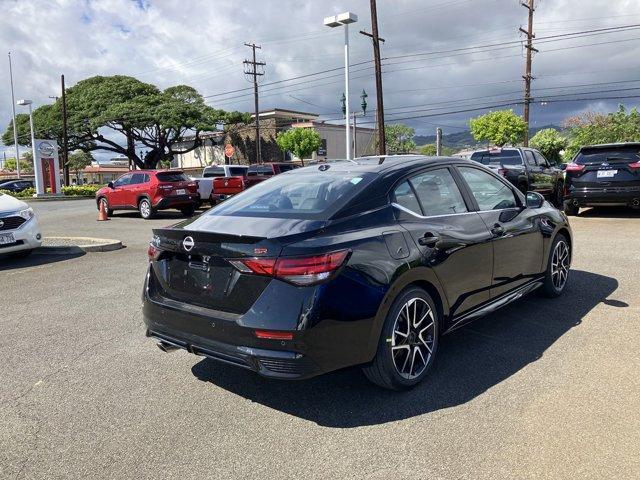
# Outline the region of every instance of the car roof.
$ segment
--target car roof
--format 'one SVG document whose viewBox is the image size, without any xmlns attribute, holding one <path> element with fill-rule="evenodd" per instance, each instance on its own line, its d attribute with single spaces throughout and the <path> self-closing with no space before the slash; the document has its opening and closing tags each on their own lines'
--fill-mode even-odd
<svg viewBox="0 0 640 480">
<path fill-rule="evenodd" d="M 295 173 L 289 172 L 284 174 L 296 174 L 315 171 L 329 168 L 333 171 L 342 172 L 364 172 L 379 173 L 405 169 L 419 166 L 438 165 L 444 165 L 454 163 L 460 163 L 474 165 L 477 163 L 458 157 L 453 157 L 414 155 L 397 155 L 375 156 L 360 157 L 350 160 L 335 160 L 319 163 L 297 169 Z M 326 165 L 330 167 L 322 167 Z"/>
<path fill-rule="evenodd" d="M 581 150 L 586 149 L 614 148 L 619 147 L 636 147 L 640 148 L 640 142 L 620 142 L 616 143 L 599 144 L 591 145 L 586 145 L 581 147 Z"/>
</svg>

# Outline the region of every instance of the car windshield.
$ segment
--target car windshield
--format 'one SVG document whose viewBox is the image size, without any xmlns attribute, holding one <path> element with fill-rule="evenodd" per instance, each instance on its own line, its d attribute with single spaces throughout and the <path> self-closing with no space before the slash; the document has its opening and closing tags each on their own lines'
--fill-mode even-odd
<svg viewBox="0 0 640 480">
<path fill-rule="evenodd" d="M 600 148 L 582 148 L 574 160 L 575 163 L 580 164 L 586 164 L 612 162 L 636 162 L 640 160 L 640 147 L 636 146 L 632 147 L 628 146 L 620 146 L 622 147 Z"/>
<path fill-rule="evenodd" d="M 375 178 L 375 174 L 370 173 L 328 172 L 320 172 L 300 173 L 296 172 L 292 174 L 282 174 L 258 184 L 242 193 L 235 196 L 209 211 L 211 215 L 280 218 L 321 219 L 329 218 L 330 214 L 345 204 Z"/>
<path fill-rule="evenodd" d="M 223 177 L 225 176 L 225 172 L 223 167 L 217 167 L 215 168 L 209 168 L 204 171 L 204 175 L 203 176 L 204 178 L 215 177 Z"/>
<path fill-rule="evenodd" d="M 182 172 L 161 172 L 156 175 L 158 180 L 162 182 L 174 182 L 189 181 L 188 177 Z"/>
<path fill-rule="evenodd" d="M 471 159 L 485 165 L 495 164 L 508 165 L 522 165 L 522 160 L 518 150 L 503 150 L 494 152 L 490 151 L 473 152 Z"/>
</svg>

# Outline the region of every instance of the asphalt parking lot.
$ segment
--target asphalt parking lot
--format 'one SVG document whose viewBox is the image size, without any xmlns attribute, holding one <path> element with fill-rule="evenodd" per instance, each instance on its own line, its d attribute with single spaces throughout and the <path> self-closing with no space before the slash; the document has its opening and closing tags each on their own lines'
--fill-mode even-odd
<svg viewBox="0 0 640 480">
<path fill-rule="evenodd" d="M 93 200 L 33 203 L 45 236 L 72 235 L 122 239 L 125 250 L 69 256 L 36 254 L 25 260 L 0 259 L 0 352 L 2 379 L 0 383 L 0 478 L 462 478 L 639 478 L 640 470 L 640 214 L 623 210 L 590 210 L 571 220 L 575 237 L 573 268 L 565 295 L 555 300 L 541 299 L 534 294 L 444 338 L 437 363 L 429 379 L 409 393 L 385 392 L 369 384 L 355 367 L 304 382 L 284 383 L 262 379 L 250 373 L 181 352 L 163 354 L 143 333 L 140 296 L 152 226 L 172 224 L 180 215 L 168 213 L 153 221 L 143 221 L 134 213 L 118 213 L 108 222 L 97 223 Z"/>
</svg>

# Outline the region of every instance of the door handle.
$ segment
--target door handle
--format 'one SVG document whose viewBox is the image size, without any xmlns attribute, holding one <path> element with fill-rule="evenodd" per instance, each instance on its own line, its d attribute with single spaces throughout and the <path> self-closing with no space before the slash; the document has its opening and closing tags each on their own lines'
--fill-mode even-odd
<svg viewBox="0 0 640 480">
<path fill-rule="evenodd" d="M 427 247 L 431 248 L 435 247 L 438 242 L 440 241 L 440 237 L 438 234 L 430 232 L 426 232 L 424 236 L 418 239 L 418 243 L 423 246 L 427 246 Z"/>
<path fill-rule="evenodd" d="M 505 231 L 505 230 L 500 224 L 496 223 L 491 229 L 491 233 L 495 236 L 500 236 L 504 235 Z"/>
</svg>

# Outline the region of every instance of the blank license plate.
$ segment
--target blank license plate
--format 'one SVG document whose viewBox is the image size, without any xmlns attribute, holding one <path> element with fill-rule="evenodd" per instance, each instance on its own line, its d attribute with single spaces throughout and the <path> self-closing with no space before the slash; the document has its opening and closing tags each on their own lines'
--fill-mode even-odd
<svg viewBox="0 0 640 480">
<path fill-rule="evenodd" d="M 617 170 L 598 170 L 597 174 L 597 178 L 609 178 L 614 176 L 617 172 Z"/>
<path fill-rule="evenodd" d="M 177 189 L 176 191 L 176 195 L 184 195 L 186 194 L 186 190 L 184 189 Z"/>
<path fill-rule="evenodd" d="M 0 245 L 15 243 L 15 239 L 13 235 L 14 234 L 0 234 Z"/>
</svg>

